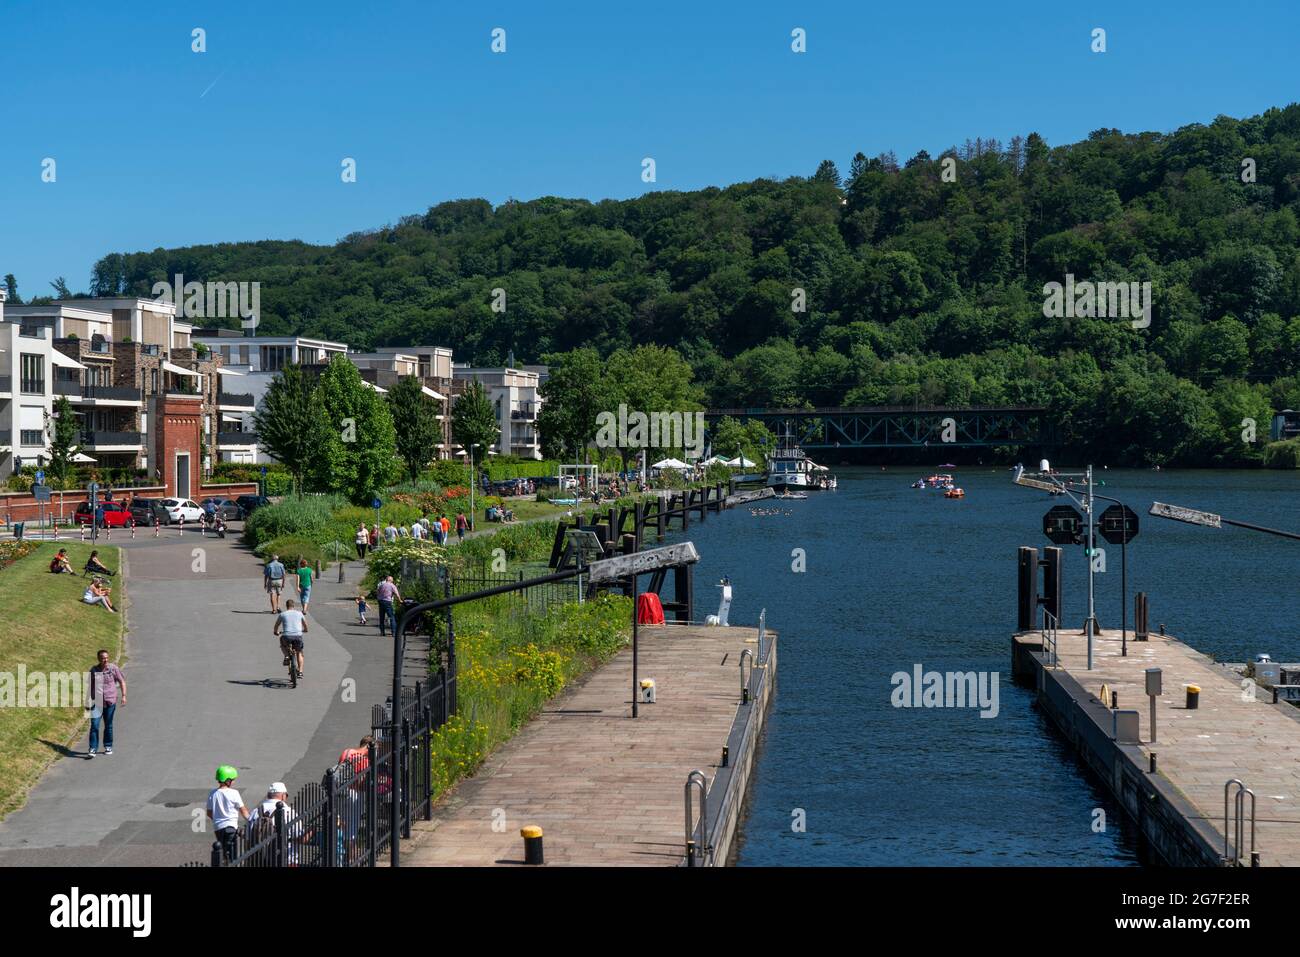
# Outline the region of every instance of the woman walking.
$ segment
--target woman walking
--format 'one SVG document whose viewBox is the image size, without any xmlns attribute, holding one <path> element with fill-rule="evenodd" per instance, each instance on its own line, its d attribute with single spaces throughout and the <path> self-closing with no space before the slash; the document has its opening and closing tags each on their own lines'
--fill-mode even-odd
<svg viewBox="0 0 1300 957">
<path fill-rule="evenodd" d="M 357 553 L 359 559 L 364 560 L 370 540 L 369 532 L 365 524 L 361 523 L 355 535 L 355 545 Z"/>
</svg>

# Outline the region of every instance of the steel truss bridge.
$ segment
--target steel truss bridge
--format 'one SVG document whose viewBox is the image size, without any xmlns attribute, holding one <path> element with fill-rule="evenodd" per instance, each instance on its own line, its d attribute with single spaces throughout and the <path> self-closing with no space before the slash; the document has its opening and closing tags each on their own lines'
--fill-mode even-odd
<svg viewBox="0 0 1300 957">
<path fill-rule="evenodd" d="M 947 447 L 1047 446 L 1055 444 L 1054 430 L 1048 425 L 1045 406 L 950 407 L 882 406 L 799 409 L 740 408 L 707 410 L 705 422 L 714 423 L 725 416 L 744 422 L 757 419 L 779 436 L 788 433 L 804 450 Z"/>
</svg>

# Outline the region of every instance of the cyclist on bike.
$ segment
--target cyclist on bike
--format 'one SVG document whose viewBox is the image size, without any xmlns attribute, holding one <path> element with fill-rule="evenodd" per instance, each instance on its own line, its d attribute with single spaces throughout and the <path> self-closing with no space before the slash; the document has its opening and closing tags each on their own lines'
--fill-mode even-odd
<svg viewBox="0 0 1300 957">
<path fill-rule="evenodd" d="M 238 774 L 237 769 L 228 764 L 217 767 L 215 776 L 218 786 L 208 794 L 206 814 L 213 822 L 215 833 L 226 861 L 230 861 L 237 853 L 240 818 L 247 820 L 248 812 L 239 793 L 233 786 Z"/>
<path fill-rule="evenodd" d="M 299 677 L 303 677 L 304 650 L 303 637 L 309 629 L 305 615 L 296 609 L 293 599 L 287 599 L 285 603 L 285 610 L 278 615 L 272 633 L 280 637 L 280 645 L 284 658 L 283 665 L 289 666 L 291 654 L 296 657 L 296 669 Z"/>
</svg>

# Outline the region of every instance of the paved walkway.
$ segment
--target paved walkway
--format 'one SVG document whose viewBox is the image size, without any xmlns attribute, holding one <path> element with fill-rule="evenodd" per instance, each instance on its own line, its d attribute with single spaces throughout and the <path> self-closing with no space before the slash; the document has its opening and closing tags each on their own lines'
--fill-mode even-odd
<svg viewBox="0 0 1300 957">
<path fill-rule="evenodd" d="M 274 622 L 261 581 L 260 562 L 232 536 L 224 540 L 172 529 L 158 539 L 141 533 L 134 542 L 115 533 L 111 545 L 123 545 L 129 592 L 126 674 L 130 700 L 115 720 L 115 755 L 86 759 L 87 736 L 50 767 L 21 809 L 0 822 L 0 866 L 39 864 L 168 865 L 207 858 L 212 835 L 193 831 L 192 821 L 205 821 L 202 808 L 217 764 L 236 764 L 246 804 L 261 799 L 272 780 L 284 780 L 293 792 L 305 782 L 317 780 L 343 749 L 369 730 L 371 704 L 385 701 L 391 686 L 391 642 L 379 637 L 376 626 L 358 627 L 353 599 L 363 566 L 354 562 L 345 569 L 350 582 L 339 586 L 333 567 L 312 591 L 304 683 L 291 690 L 271 628 Z"/>
<path fill-rule="evenodd" d="M 435 808 L 433 822 L 416 822 L 403 849 L 403 866 L 522 864 L 521 826 L 533 824 L 543 827 L 546 863 L 564 865 L 676 866 L 684 857 L 684 785 L 688 771 L 699 767 L 711 781 L 739 703 L 741 651 L 755 648 L 756 629 L 669 625 L 661 629 L 641 629 L 639 674 L 656 680 L 658 702 L 640 705 L 640 717 L 631 719 L 631 651 L 625 651 L 566 693 L 491 756 L 476 775 L 458 784 Z"/>
<path fill-rule="evenodd" d="M 1096 696 L 1102 683 L 1117 693 L 1121 709 L 1139 711 L 1142 748 L 1157 751 L 1159 772 L 1176 786 L 1222 836 L 1224 782 L 1237 777 L 1255 792 L 1257 803 L 1256 845 L 1263 865 L 1300 865 L 1300 711 L 1287 704 L 1273 706 L 1270 692 L 1259 689 L 1255 700 L 1244 699 L 1240 678 L 1180 641 L 1154 634 L 1148 642 L 1134 642 L 1130 631 L 1127 657 L 1121 657 L 1120 632 L 1107 630 L 1094 643 L 1094 670 L 1086 670 L 1086 638 L 1078 631 L 1059 633 L 1060 662 L 1085 689 Z M 1145 693 L 1145 668 L 1161 667 L 1164 694 L 1157 698 L 1157 744 L 1149 745 L 1149 699 Z M 1185 685 L 1200 685 L 1199 708 L 1186 709 Z"/>
</svg>

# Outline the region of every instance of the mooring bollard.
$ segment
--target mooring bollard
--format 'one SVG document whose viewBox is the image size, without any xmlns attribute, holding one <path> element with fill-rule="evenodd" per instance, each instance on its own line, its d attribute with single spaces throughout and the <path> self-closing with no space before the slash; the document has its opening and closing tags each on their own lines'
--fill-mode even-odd
<svg viewBox="0 0 1300 957">
<path fill-rule="evenodd" d="M 720 767 L 727 767 L 729 762 L 729 747 L 724 745 L 721 758 Z"/>
<path fill-rule="evenodd" d="M 521 835 L 524 839 L 525 865 L 544 865 L 543 842 L 543 830 L 540 826 L 531 825 L 521 828 Z"/>
<path fill-rule="evenodd" d="M 1186 685 L 1186 708 L 1190 710 L 1198 709 L 1199 701 L 1200 686 L 1193 684 Z"/>
<path fill-rule="evenodd" d="M 1154 775 L 1157 771 L 1157 756 L 1156 752 L 1151 752 L 1149 755 L 1149 772 Z"/>
</svg>

